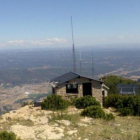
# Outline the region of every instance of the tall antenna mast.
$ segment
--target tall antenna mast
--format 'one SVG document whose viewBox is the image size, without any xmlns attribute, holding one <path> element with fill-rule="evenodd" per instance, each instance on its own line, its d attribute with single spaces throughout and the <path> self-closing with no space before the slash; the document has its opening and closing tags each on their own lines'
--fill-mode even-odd
<svg viewBox="0 0 140 140">
<path fill-rule="evenodd" d="M 76 60 L 75 53 L 74 40 L 73 32 L 73 28 L 72 15 L 71 17 L 71 24 L 72 36 L 73 45 L 72 49 L 73 57 L 73 71 L 76 72 Z"/>
<path fill-rule="evenodd" d="M 80 72 L 82 75 L 82 67 L 81 60 L 82 62 L 81 55 L 81 51 L 79 51 L 80 59 Z"/>
<path fill-rule="evenodd" d="M 94 71 L 93 58 L 93 48 L 92 51 L 92 79 L 94 75 Z"/>
</svg>

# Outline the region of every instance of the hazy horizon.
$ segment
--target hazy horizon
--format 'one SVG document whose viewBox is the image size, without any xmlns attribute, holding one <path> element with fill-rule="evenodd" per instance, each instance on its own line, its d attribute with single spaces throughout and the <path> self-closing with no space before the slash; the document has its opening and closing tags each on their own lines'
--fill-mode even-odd
<svg viewBox="0 0 140 140">
<path fill-rule="evenodd" d="M 80 51 L 82 49 L 88 49 L 88 50 L 90 49 L 94 51 L 103 49 L 104 50 L 108 49 L 111 50 L 118 50 L 127 49 L 125 50 L 129 49 L 127 50 L 134 49 L 138 49 L 140 48 L 140 44 L 103 44 L 99 45 L 100 44 L 96 45 L 86 45 L 76 46 L 75 44 L 75 50 Z M 23 47 L 19 46 L 15 46 L 11 47 L 10 46 L 4 47 L 0 47 L 0 50 L 25 50 L 23 49 L 27 50 L 31 50 L 42 49 L 55 49 L 53 50 L 62 49 L 71 49 L 72 51 L 72 44 L 68 46 L 63 46 L 57 45 L 59 46 L 52 46 L 54 47 L 50 46 L 21 46 Z"/>
</svg>

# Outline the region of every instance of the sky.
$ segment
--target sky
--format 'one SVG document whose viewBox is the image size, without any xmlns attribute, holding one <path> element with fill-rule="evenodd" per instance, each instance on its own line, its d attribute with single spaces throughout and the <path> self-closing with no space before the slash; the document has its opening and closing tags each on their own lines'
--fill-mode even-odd
<svg viewBox="0 0 140 140">
<path fill-rule="evenodd" d="M 75 46 L 89 46 L 119 44 L 119 45 L 123 44 L 127 45 L 140 44 L 140 0 L 0 0 L 0 47 L 5 48 L 10 48 L 15 47 L 19 48 L 46 47 L 69 47 L 72 45 L 71 28 L 71 15 L 73 19 L 74 38 L 75 42 Z"/>
</svg>

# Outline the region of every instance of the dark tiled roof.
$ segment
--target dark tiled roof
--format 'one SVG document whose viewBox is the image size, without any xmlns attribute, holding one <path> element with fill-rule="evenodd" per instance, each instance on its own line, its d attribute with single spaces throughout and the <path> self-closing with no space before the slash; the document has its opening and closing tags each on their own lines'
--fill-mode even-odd
<svg viewBox="0 0 140 140">
<path fill-rule="evenodd" d="M 73 72 L 69 72 L 67 73 L 55 78 L 50 81 L 53 86 L 55 87 L 61 84 L 71 80 L 75 78 L 82 77 L 97 81 L 103 83 L 102 81 L 96 80 L 90 77 L 84 76 Z"/>
<path fill-rule="evenodd" d="M 139 92 L 139 85 L 135 84 L 118 84 L 117 87 L 117 92 L 121 94 L 138 94 Z"/>
</svg>

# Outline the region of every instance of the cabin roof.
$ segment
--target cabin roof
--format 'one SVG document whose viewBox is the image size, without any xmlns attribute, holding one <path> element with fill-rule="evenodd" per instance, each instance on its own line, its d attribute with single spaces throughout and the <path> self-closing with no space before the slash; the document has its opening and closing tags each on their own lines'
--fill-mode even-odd
<svg viewBox="0 0 140 140">
<path fill-rule="evenodd" d="M 70 72 L 64 74 L 55 78 L 50 81 L 52 86 L 54 87 L 58 87 L 57 86 L 62 84 L 63 83 L 67 82 L 75 78 L 81 77 L 96 81 L 101 83 L 102 85 L 103 82 L 99 80 L 94 79 L 90 77 L 75 73 L 70 71 Z"/>
</svg>

